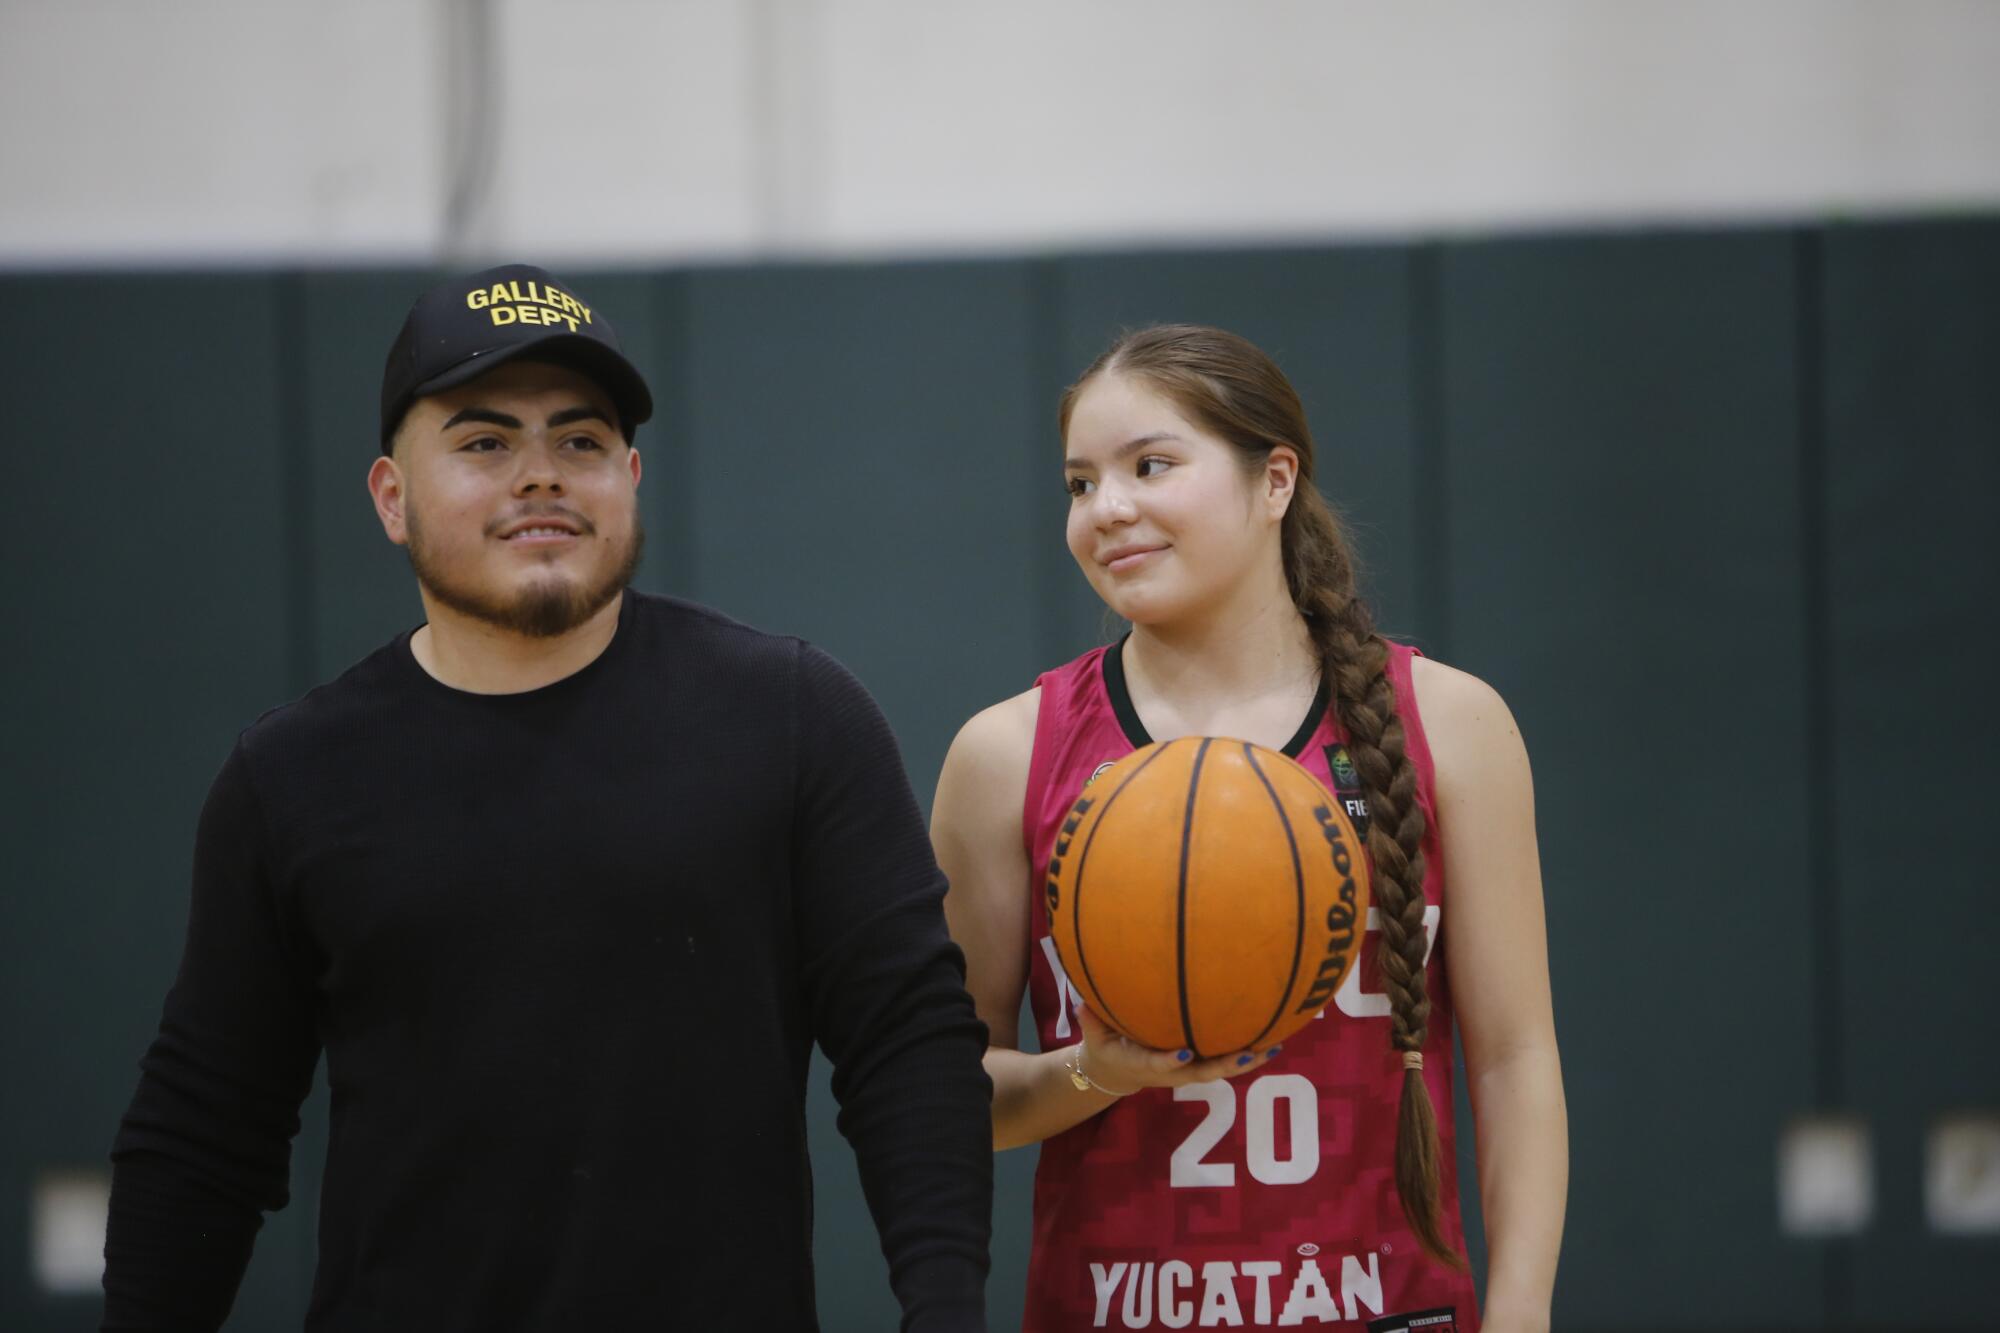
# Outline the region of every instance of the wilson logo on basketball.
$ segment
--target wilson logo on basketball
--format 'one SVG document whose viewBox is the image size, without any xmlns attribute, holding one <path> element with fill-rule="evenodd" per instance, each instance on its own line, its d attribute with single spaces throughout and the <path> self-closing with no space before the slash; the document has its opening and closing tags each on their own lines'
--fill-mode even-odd
<svg viewBox="0 0 2000 1333">
<path fill-rule="evenodd" d="M 1326 952 L 1320 963 L 1311 988 L 1296 1013 L 1319 1010 L 1332 998 L 1348 972 L 1350 956 L 1356 939 L 1357 913 L 1357 887 L 1353 872 L 1353 858 L 1347 844 L 1347 823 L 1337 819 L 1328 805 L 1319 805 L 1312 811 L 1323 838 L 1330 848 L 1334 869 L 1341 878 L 1337 899 L 1329 906 L 1325 919 L 1327 934 Z"/>
<path fill-rule="evenodd" d="M 1085 815 L 1094 803 L 1090 797 L 1079 798 L 1061 829 L 1047 871 L 1046 897 L 1047 909 L 1053 918 L 1061 902 L 1059 885 L 1063 858 L 1069 850 L 1072 838 Z"/>
</svg>

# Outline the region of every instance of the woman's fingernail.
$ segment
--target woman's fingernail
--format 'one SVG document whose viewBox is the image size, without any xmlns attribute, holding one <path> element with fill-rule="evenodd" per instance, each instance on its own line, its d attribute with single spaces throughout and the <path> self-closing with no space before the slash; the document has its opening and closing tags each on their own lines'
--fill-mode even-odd
<svg viewBox="0 0 2000 1333">
<path fill-rule="evenodd" d="M 1184 1063 L 1188 1061 L 1192 1058 L 1192 1052 L 1187 1049 L 1182 1049 L 1177 1052 L 1177 1060 Z"/>
<path fill-rule="evenodd" d="M 1239 1057 L 1236 1063 L 1240 1067 L 1246 1065 L 1251 1062 L 1253 1056 L 1249 1054 L 1244 1054 Z"/>
<path fill-rule="evenodd" d="M 1282 1044 L 1275 1045 L 1266 1052 L 1266 1058 L 1274 1057 L 1282 1051 Z"/>
</svg>

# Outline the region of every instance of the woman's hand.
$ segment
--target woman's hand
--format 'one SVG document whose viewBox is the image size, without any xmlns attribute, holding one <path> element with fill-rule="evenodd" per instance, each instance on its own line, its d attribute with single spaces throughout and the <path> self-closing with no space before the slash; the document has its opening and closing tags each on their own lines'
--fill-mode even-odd
<svg viewBox="0 0 2000 1333">
<path fill-rule="evenodd" d="M 1165 1051 L 1148 1048 L 1121 1036 L 1086 1006 L 1079 1005 L 1077 1011 L 1083 1042 L 1078 1067 L 1102 1091 L 1121 1096 L 1149 1087 L 1172 1087 L 1227 1078 L 1255 1071 L 1280 1053 L 1281 1046 L 1275 1045 L 1260 1051 L 1243 1051 L 1196 1061 L 1188 1050 Z"/>
</svg>

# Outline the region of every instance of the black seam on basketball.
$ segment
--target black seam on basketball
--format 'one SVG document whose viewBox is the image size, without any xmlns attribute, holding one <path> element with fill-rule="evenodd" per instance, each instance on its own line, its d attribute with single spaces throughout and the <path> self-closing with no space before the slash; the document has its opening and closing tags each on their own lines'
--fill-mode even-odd
<svg viewBox="0 0 2000 1333">
<path fill-rule="evenodd" d="M 1073 926 L 1072 934 L 1076 942 L 1077 961 L 1083 973 L 1083 977 L 1102 1012 L 1100 1016 L 1114 1027 L 1122 1028 L 1091 977 L 1080 919 L 1080 902 L 1084 885 L 1088 857 L 1096 835 L 1108 814 L 1112 804 L 1133 779 L 1163 753 L 1167 747 L 1161 746 L 1145 759 L 1107 795 L 1080 853 L 1071 895 Z"/>
<path fill-rule="evenodd" d="M 1201 770 L 1206 752 L 1212 742 L 1210 738 L 1202 738 L 1192 766 L 1184 822 L 1177 894 L 1177 945 L 1178 953 L 1177 986 L 1187 1048 L 1195 1058 L 1203 1058 L 1193 1033 L 1187 986 L 1187 914 L 1186 909 L 1187 877 L 1195 808 Z"/>
<path fill-rule="evenodd" d="M 1281 752 L 1289 758 L 1297 759 L 1317 730 L 1331 703 L 1330 680 L 1326 673 L 1322 672 L 1318 688 L 1307 715 L 1291 739 L 1286 742 Z"/>
<path fill-rule="evenodd" d="M 1294 868 L 1297 903 L 1295 915 L 1295 940 L 1294 955 L 1285 985 L 1272 1018 L 1248 1045 L 1253 1049 L 1261 1045 L 1265 1037 L 1284 1015 L 1298 978 L 1298 969 L 1302 955 L 1305 902 L 1302 862 L 1295 835 L 1282 802 L 1271 781 L 1256 761 L 1254 747 L 1248 743 L 1243 743 L 1245 757 L 1270 796 L 1286 836 Z"/>
<path fill-rule="evenodd" d="M 1129 633 L 1106 648 L 1101 660 L 1101 674 L 1114 715 L 1127 739 L 1137 749 L 1154 743 L 1137 714 L 1131 698 L 1122 663 L 1122 649 L 1129 637 Z"/>
</svg>

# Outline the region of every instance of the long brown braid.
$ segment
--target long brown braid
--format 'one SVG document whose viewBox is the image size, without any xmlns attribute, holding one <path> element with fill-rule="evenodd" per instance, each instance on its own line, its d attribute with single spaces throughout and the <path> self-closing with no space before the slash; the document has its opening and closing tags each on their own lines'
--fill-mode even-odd
<svg viewBox="0 0 2000 1333">
<path fill-rule="evenodd" d="M 1299 458 L 1299 481 L 1281 526 L 1284 570 L 1291 596 L 1307 625 L 1331 691 L 1369 811 L 1367 849 L 1371 864 L 1371 890 L 1381 927 L 1380 966 L 1391 1003 L 1390 1044 L 1397 1052 L 1422 1052 L 1431 1007 L 1426 991 L 1424 814 L 1418 800 L 1418 782 L 1388 671 L 1389 651 L 1358 591 L 1354 559 L 1343 529 L 1312 480 L 1313 451 L 1302 402 L 1277 366 L 1255 345 L 1227 331 L 1196 325 L 1158 325 L 1126 334 L 1101 355 L 1065 393 L 1058 416 L 1064 436 L 1079 392 L 1094 378 L 1108 371 L 1135 376 L 1169 399 L 1189 420 L 1239 450 L 1247 474 L 1259 477 L 1273 448 L 1288 445 Z M 1467 1265 L 1442 1234 L 1439 1133 L 1427 1085 L 1420 1072 L 1404 1067 L 1396 1145 L 1395 1180 L 1405 1217 L 1427 1253 L 1457 1270 Z"/>
</svg>

